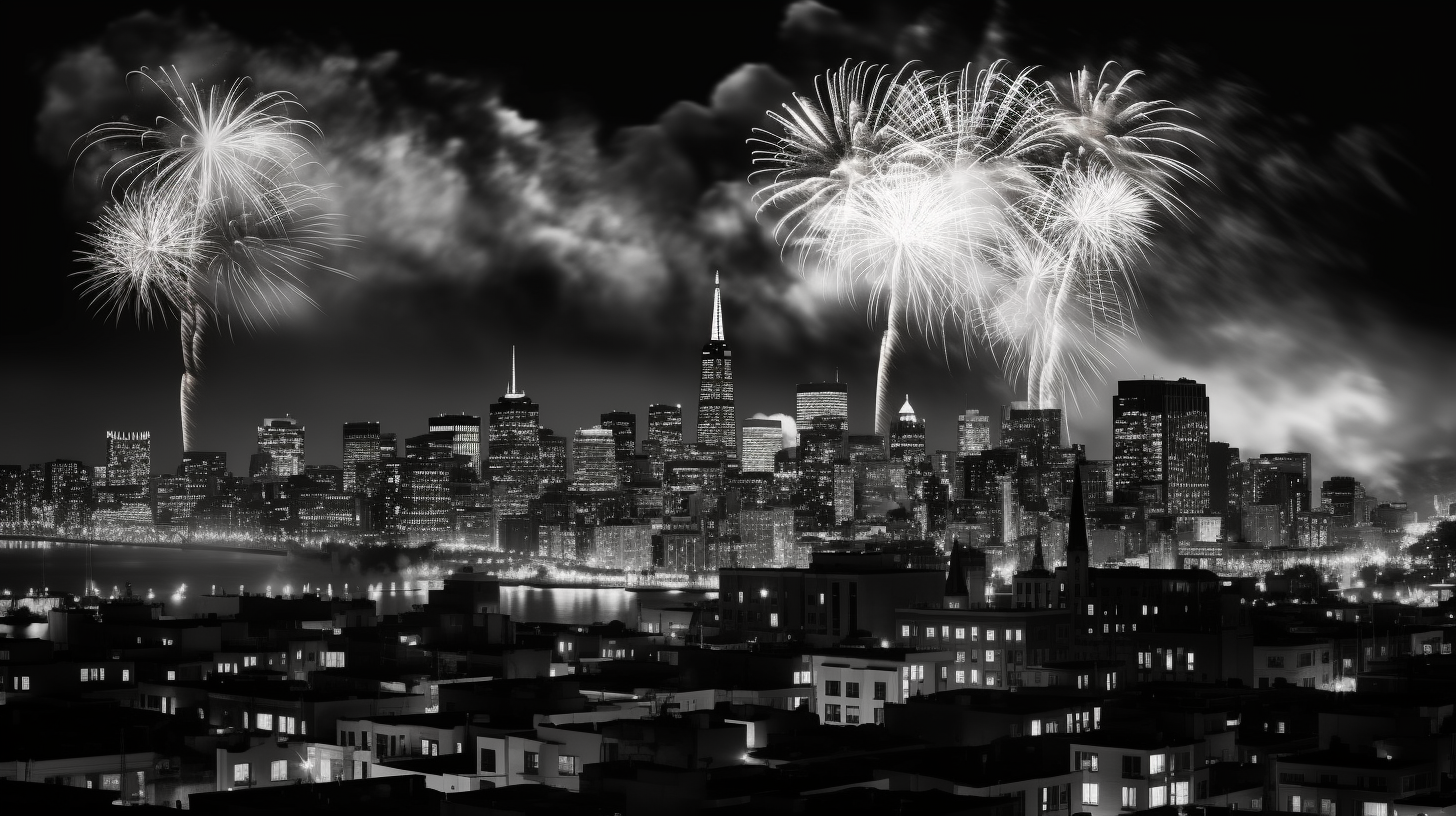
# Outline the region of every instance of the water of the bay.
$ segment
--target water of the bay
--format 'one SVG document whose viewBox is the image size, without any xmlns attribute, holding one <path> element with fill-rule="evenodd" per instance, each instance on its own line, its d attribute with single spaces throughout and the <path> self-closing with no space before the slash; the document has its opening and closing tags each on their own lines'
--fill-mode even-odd
<svg viewBox="0 0 1456 816">
<path fill-rule="evenodd" d="M 179 550 L 119 545 L 94 545 L 89 548 L 82 544 L 0 541 L 0 588 L 17 597 L 46 589 L 80 595 L 88 576 L 102 597 L 124 593 L 129 582 L 133 594 L 164 603 L 165 615 L 182 618 L 193 616 L 196 596 L 213 592 L 290 593 L 296 596 L 304 591 L 374 598 L 379 614 L 395 614 L 427 601 L 429 588 L 437 588 L 448 569 L 435 565 L 364 571 L 315 559 L 266 554 Z M 634 625 L 640 603 L 691 602 L 716 597 L 716 593 L 692 591 L 629 591 L 618 588 L 544 588 L 505 585 L 501 589 L 501 611 L 516 620 L 582 624 L 618 620 Z M 32 624 L 22 628 L 0 623 L 0 629 L 16 637 L 44 637 L 45 624 Z"/>
</svg>

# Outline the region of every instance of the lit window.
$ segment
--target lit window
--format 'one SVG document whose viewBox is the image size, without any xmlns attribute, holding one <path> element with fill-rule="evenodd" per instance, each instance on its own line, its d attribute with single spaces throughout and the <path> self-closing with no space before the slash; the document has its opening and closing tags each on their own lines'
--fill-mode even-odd
<svg viewBox="0 0 1456 816">
<path fill-rule="evenodd" d="M 242 726 L 245 730 L 249 728 L 249 714 L 246 710 L 242 714 Z"/>
<path fill-rule="evenodd" d="M 996 639 L 996 633 L 994 629 L 988 628 L 985 633 L 987 642 L 994 642 Z"/>
<path fill-rule="evenodd" d="M 256 724 L 258 729 L 267 731 L 273 729 L 273 715 L 269 713 L 259 713 L 257 716 L 257 722 Z"/>
<path fill-rule="evenodd" d="M 944 639 L 950 639 L 950 626 L 941 626 L 941 637 Z"/>
<path fill-rule="evenodd" d="M 1094 613 L 1095 604 L 1088 603 L 1087 606 L 1087 611 L 1086 613 L 1088 616 L 1092 616 L 1096 613 Z"/>
<path fill-rule="evenodd" d="M 233 780 L 234 784 L 248 784 L 250 777 L 250 766 L 245 763 L 233 765 Z"/>
<path fill-rule="evenodd" d="M 955 663 L 965 663 L 967 653 L 964 651 L 957 651 L 955 654 Z"/>
<path fill-rule="evenodd" d="M 974 626 L 970 628 L 970 638 L 973 642 L 979 640 L 979 627 L 974 627 Z"/>
<path fill-rule="evenodd" d="M 122 672 L 122 678 L 121 678 L 123 682 L 129 682 L 130 677 L 130 673 L 129 669 L 123 669 Z"/>
<path fill-rule="evenodd" d="M 1121 807 L 1134 810 L 1137 806 L 1137 787 L 1122 786 L 1122 790 Z"/>
<path fill-rule="evenodd" d="M 1023 629 L 1015 629 L 1015 641 L 1019 642 L 1023 641 Z"/>
<path fill-rule="evenodd" d="M 1030 736 L 1040 736 L 1042 732 L 1042 724 L 1040 720 L 1033 720 L 1030 724 Z"/>
<path fill-rule="evenodd" d="M 1187 805 L 1190 801 L 1190 783 L 1185 780 L 1180 781 L 1174 781 L 1171 786 L 1172 805 Z"/>
<path fill-rule="evenodd" d="M 1174 653 L 1170 648 L 1165 654 L 1165 670 L 1170 672 L 1174 670 Z"/>
<path fill-rule="evenodd" d="M 1166 768 L 1166 755 L 1162 754 L 1153 754 L 1149 756 L 1149 774 L 1161 774 L 1165 772 Z M 1152 805 L 1150 801 L 1150 806 L 1161 806 L 1159 805 Z"/>
<path fill-rule="evenodd" d="M 1082 803 L 1085 805 L 1098 805 L 1098 783 L 1082 783 Z"/>
<path fill-rule="evenodd" d="M 1195 658 L 1194 653 L 1190 651 L 1186 654 L 1187 660 L 1187 670 L 1191 672 L 1195 670 Z"/>
<path fill-rule="evenodd" d="M 287 780 L 287 760 L 275 760 L 270 763 L 270 780 L 275 782 Z"/>
<path fill-rule="evenodd" d="M 569 776 L 574 776 L 577 772 L 577 757 L 568 755 L 558 755 L 558 775 Z"/>
<path fill-rule="evenodd" d="M 1157 808 L 1166 806 L 1167 792 L 1165 786 L 1151 786 L 1148 792 L 1148 804 L 1149 808 Z"/>
<path fill-rule="evenodd" d="M 958 684 L 965 684 L 966 680 L 966 672 L 963 670 L 957 670 L 955 673 L 955 682 Z"/>
<path fill-rule="evenodd" d="M 996 650 L 985 650 L 984 656 L 985 658 L 985 662 L 991 663 L 995 662 L 996 658 Z"/>
<path fill-rule="evenodd" d="M 779 627 L 779 613 L 773 612 L 770 615 L 770 627 Z"/>
<path fill-rule="evenodd" d="M 167 681 L 176 681 L 176 670 L 167 670 Z"/>
<path fill-rule="evenodd" d="M 963 627 L 957 627 L 955 630 L 955 638 L 958 640 L 966 640 L 966 629 Z"/>
<path fill-rule="evenodd" d="M 761 588 L 759 594 L 761 598 L 767 598 L 769 594 L 767 588 Z"/>
<path fill-rule="evenodd" d="M 901 626 L 902 633 L 902 637 L 906 638 L 910 637 L 910 627 L 907 623 Z"/>
<path fill-rule="evenodd" d="M 1383 802 L 1364 802 L 1362 806 L 1362 816 L 1387 816 L 1387 803 Z"/>
</svg>

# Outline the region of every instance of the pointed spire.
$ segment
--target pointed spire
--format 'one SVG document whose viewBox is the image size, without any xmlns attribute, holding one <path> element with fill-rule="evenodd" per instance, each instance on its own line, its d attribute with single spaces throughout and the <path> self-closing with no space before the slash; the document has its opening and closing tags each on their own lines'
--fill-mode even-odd
<svg viewBox="0 0 1456 816">
<path fill-rule="evenodd" d="M 1088 544 L 1083 492 L 1081 477 L 1081 468 L 1079 464 L 1074 470 L 1073 492 L 1070 513 L 1067 547 L 1068 551 L 1088 552 Z"/>
<path fill-rule="evenodd" d="M 515 348 L 513 344 L 511 352 L 511 378 L 506 396 L 509 398 L 515 398 L 525 396 L 517 388 L 517 383 L 515 353 Z"/>
<path fill-rule="evenodd" d="M 720 286 L 719 273 L 715 272 L 715 286 L 711 335 L 710 340 L 715 341 L 725 341 L 723 326 L 721 304 L 721 291 Z"/>
</svg>

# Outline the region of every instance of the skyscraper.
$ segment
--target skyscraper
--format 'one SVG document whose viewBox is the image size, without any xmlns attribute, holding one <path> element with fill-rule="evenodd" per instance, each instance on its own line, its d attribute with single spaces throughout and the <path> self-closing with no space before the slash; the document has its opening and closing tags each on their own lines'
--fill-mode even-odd
<svg viewBox="0 0 1456 816">
<path fill-rule="evenodd" d="M 1061 408 L 1032 408 L 1026 403 L 1014 403 L 1002 413 L 1001 447 L 1018 450 L 1024 465 L 1037 468 L 1052 466 L 1056 459 L 1055 450 L 1061 446 L 1061 436 L 1063 413 Z"/>
<path fill-rule="evenodd" d="M 399 525 L 407 529 L 418 530 L 440 530 L 450 527 L 450 499 L 448 481 L 457 464 L 467 461 L 455 451 L 455 433 L 449 430 L 433 430 L 429 433 L 407 438 L 405 444 L 406 456 L 402 471 L 401 500 Z"/>
<path fill-rule="evenodd" d="M 644 445 L 644 453 L 662 460 L 683 458 L 683 425 L 681 405 L 653 404 L 648 407 L 648 437 Z"/>
<path fill-rule="evenodd" d="M 1346 476 L 1334 476 L 1322 484 L 1321 501 L 1322 507 L 1333 515 L 1335 524 L 1342 526 L 1349 526 L 1355 522 L 1364 520 L 1359 517 L 1359 507 L 1365 496 L 1363 485 L 1352 477 Z"/>
<path fill-rule="evenodd" d="M 257 439 L 258 455 L 267 455 L 267 460 L 258 476 L 282 478 L 304 474 L 305 428 L 289 415 L 284 418 L 265 418 L 262 425 L 257 428 Z"/>
<path fill-rule="evenodd" d="M 1114 490 L 1155 496 L 1148 506 L 1154 511 L 1181 514 L 1199 514 L 1205 512 L 1210 500 L 1208 454 L 1209 402 L 1204 385 L 1180 377 L 1178 381 L 1154 380 L 1120 381 L 1113 408 Z"/>
<path fill-rule="evenodd" d="M 514 353 L 512 348 L 511 380 L 506 394 L 489 406 L 489 454 L 488 465 L 492 483 L 504 493 L 496 508 L 497 516 L 520 516 L 526 513 L 530 497 L 539 491 L 540 443 L 539 407 L 517 386 Z"/>
<path fill-rule="evenodd" d="M 773 419 L 748 419 L 743 422 L 742 431 L 742 444 L 741 471 L 745 473 L 774 473 L 775 456 L 783 447 L 783 429 L 781 420 Z"/>
<path fill-rule="evenodd" d="M 378 465 L 382 457 L 380 433 L 380 426 L 378 422 L 348 422 L 343 424 L 343 474 L 344 492 L 350 493 L 363 489 L 361 485 L 361 469 L 367 470 Z"/>
<path fill-rule="evenodd" d="M 481 438 L 481 428 L 482 422 L 479 416 L 458 414 L 454 415 L 438 415 L 429 419 L 428 425 L 431 432 L 450 432 L 452 436 L 451 440 L 452 454 L 456 459 L 456 467 L 471 471 L 476 479 L 482 475 Z"/>
<path fill-rule="evenodd" d="M 981 414 L 977 409 L 969 409 L 957 418 L 958 455 L 962 457 L 982 452 L 991 449 L 990 416 Z"/>
<path fill-rule="evenodd" d="M 555 435 L 550 428 L 543 428 L 539 430 L 540 446 L 540 462 L 538 480 L 542 490 L 547 490 L 549 486 L 558 486 L 554 489 L 563 489 L 567 479 L 567 442 L 565 436 Z"/>
<path fill-rule="evenodd" d="M 1311 511 L 1312 489 L 1312 455 L 1306 452 L 1262 453 L 1259 458 L 1274 464 L 1282 472 L 1290 474 L 1296 478 L 1292 480 L 1290 486 L 1294 493 L 1297 504 L 1293 509 L 1294 513 Z"/>
<path fill-rule="evenodd" d="M 847 432 L 848 428 L 848 405 L 847 384 L 838 382 L 800 383 L 796 390 L 796 423 L 799 428 L 810 427 L 816 418 L 829 417 L 839 420 L 842 429 Z"/>
<path fill-rule="evenodd" d="M 184 453 L 177 475 L 184 477 L 187 494 L 193 496 L 207 496 L 216 495 L 220 484 L 227 474 L 226 452 L 189 451 Z"/>
<path fill-rule="evenodd" d="M 576 430 L 572 441 L 572 470 L 573 476 L 571 488 L 573 492 L 603 492 L 617 490 L 620 484 L 617 465 L 615 436 L 613 430 L 597 426 Z"/>
<path fill-rule="evenodd" d="M 600 427 L 612 431 L 615 445 L 615 459 L 619 473 L 619 481 L 629 481 L 633 465 L 632 460 L 636 453 L 636 434 L 637 422 L 635 413 L 624 411 L 614 411 L 601 414 Z"/>
<path fill-rule="evenodd" d="M 896 419 L 892 424 L 889 442 L 889 458 L 893 460 L 902 460 L 909 471 L 918 471 L 921 464 L 927 460 L 925 421 L 917 417 L 907 395 Z"/>
<path fill-rule="evenodd" d="M 715 273 L 715 289 L 710 340 L 703 346 L 701 354 L 699 399 L 696 432 L 698 445 L 703 455 L 734 460 L 738 458 L 738 445 L 731 349 L 724 339 L 720 289 L 717 275 Z"/>
<path fill-rule="evenodd" d="M 145 486 L 151 474 L 151 443 L 149 431 L 131 432 L 108 431 L 106 435 L 106 486 Z"/>
</svg>

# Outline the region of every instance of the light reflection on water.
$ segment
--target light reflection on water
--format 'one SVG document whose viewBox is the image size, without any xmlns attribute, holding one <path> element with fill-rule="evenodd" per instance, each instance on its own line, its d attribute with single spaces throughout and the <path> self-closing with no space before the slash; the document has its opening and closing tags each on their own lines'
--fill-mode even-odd
<svg viewBox="0 0 1456 816">
<path fill-rule="evenodd" d="M 342 569 L 327 561 L 247 553 L 189 551 L 110 545 L 90 547 L 91 579 L 103 596 L 111 595 L 113 586 L 124 593 L 128 581 L 135 596 L 146 597 L 150 591 L 164 604 L 164 615 L 187 618 L 195 613 L 196 597 L 215 590 L 228 593 L 289 589 L 300 593 L 306 584 L 312 592 L 332 588 L 342 596 L 346 584 L 351 595 L 375 600 L 379 614 L 396 614 L 428 601 L 428 589 L 442 586 L 435 572 Z M 687 603 L 715 597 L 717 592 L 681 591 L 629 591 L 619 588 L 606 588 L 502 586 L 500 610 L 516 620 L 582 624 L 620 620 L 630 625 L 636 623 L 639 603 Z M 76 544 L 5 542 L 0 545 L 0 587 L 16 595 L 45 587 L 78 595 L 86 581 L 86 546 Z M 0 623 L 0 632 L 10 632 L 12 637 L 44 637 L 45 623 L 20 627 Z"/>
</svg>

